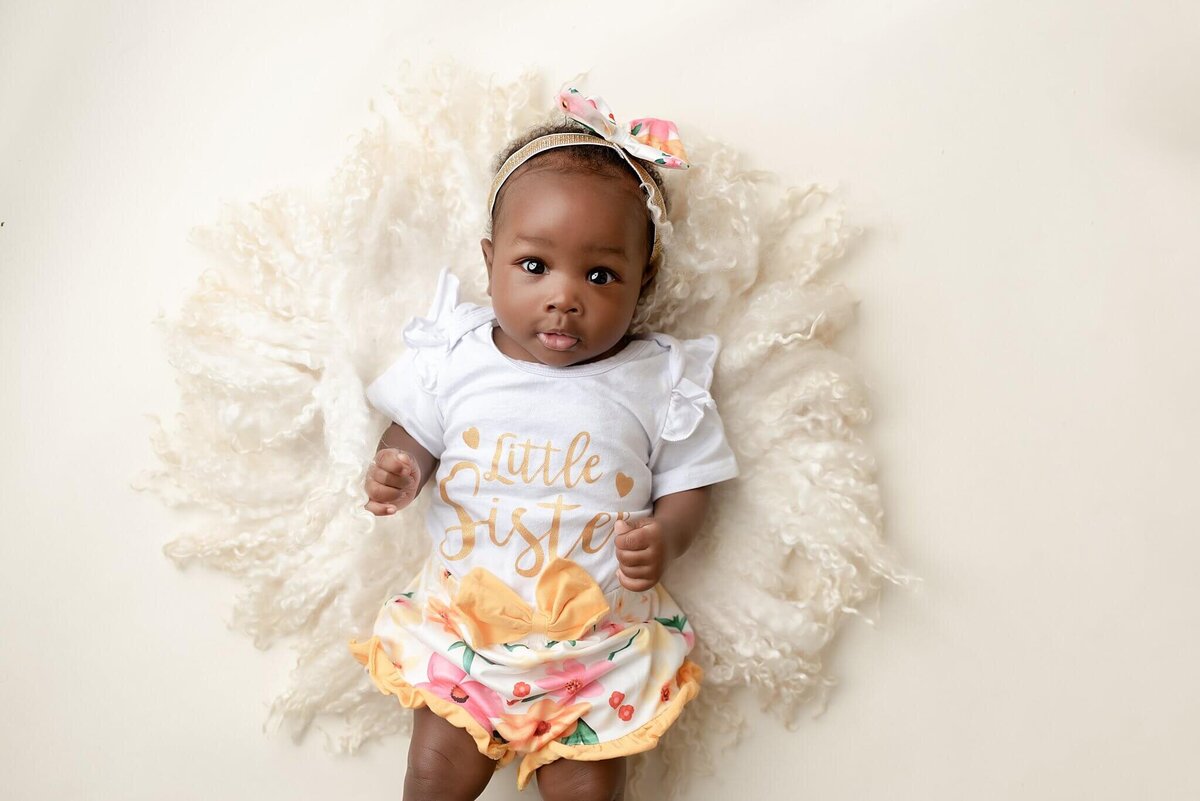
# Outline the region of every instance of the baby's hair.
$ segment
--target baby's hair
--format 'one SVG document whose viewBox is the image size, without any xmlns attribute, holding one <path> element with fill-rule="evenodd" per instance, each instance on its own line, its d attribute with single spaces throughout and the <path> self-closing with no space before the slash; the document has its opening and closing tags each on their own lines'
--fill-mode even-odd
<svg viewBox="0 0 1200 801">
<path fill-rule="evenodd" d="M 616 151 L 609 147 L 585 146 L 570 146 L 547 150 L 530 158 L 520 169 L 532 164 L 561 171 L 583 170 L 614 177 L 627 177 L 637 188 L 640 195 L 644 198 L 645 193 L 635 172 Z M 499 152 L 493 162 L 491 172 L 495 175 L 507 159 L 518 150 L 539 137 L 557 133 L 591 133 L 586 127 L 565 118 L 560 123 L 536 126 L 527 130 L 511 141 Z M 664 203 L 669 209 L 669 199 L 660 173 L 653 165 L 643 160 L 640 164 L 652 178 L 660 191 Z M 506 182 L 497 193 L 488 228 L 488 236 L 492 236 L 492 229 L 499 216 L 508 183 Z M 654 243 L 654 226 L 647 209 L 647 253 Z"/>
</svg>

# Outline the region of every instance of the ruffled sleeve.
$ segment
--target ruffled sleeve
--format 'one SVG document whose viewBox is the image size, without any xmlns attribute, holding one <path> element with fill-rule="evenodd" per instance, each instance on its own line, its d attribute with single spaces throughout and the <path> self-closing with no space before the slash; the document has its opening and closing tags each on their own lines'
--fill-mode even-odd
<svg viewBox="0 0 1200 801">
<path fill-rule="evenodd" d="M 739 471 L 714 399 L 710 393 L 714 366 L 720 347 L 720 340 L 714 335 L 683 341 L 664 335 L 654 335 L 655 339 L 670 348 L 668 363 L 671 389 L 664 424 L 651 458 L 652 486 L 652 502 L 662 496 L 708 485 L 736 477 Z"/>
<path fill-rule="evenodd" d="M 403 330 L 403 338 L 409 349 L 366 389 L 367 398 L 374 407 L 401 426 L 435 458 L 439 458 L 444 448 L 444 423 L 438 395 L 438 376 L 447 354 L 462 333 L 460 322 L 463 309 L 458 302 L 458 280 L 447 268 L 440 273 L 434 300 L 426 318 L 414 317 Z"/>
</svg>

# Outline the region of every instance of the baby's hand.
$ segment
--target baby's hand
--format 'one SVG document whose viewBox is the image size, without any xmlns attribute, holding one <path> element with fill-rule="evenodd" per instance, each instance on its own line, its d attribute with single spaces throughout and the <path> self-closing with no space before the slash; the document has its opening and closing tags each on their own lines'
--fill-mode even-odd
<svg viewBox="0 0 1200 801">
<path fill-rule="evenodd" d="M 662 523 L 651 516 L 629 522 L 622 519 L 616 522 L 616 552 L 619 565 L 618 576 L 621 585 L 627 589 L 639 592 L 648 590 L 656 585 L 664 573 L 669 560 L 667 536 Z"/>
<path fill-rule="evenodd" d="M 420 477 L 420 470 L 414 457 L 407 452 L 392 448 L 379 450 L 372 465 L 367 471 L 365 486 L 368 498 L 366 509 L 378 516 L 390 515 L 410 504 L 415 497 Z"/>
</svg>

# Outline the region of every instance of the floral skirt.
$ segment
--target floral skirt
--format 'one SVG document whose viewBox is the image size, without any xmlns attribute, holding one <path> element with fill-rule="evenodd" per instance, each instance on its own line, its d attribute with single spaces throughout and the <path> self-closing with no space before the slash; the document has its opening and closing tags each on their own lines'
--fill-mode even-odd
<svg viewBox="0 0 1200 801">
<path fill-rule="evenodd" d="M 350 642 L 350 649 L 382 693 L 394 695 L 406 708 L 426 707 L 472 735 L 480 752 L 497 761 L 497 769 L 522 754 L 516 786 L 523 790 L 536 769 L 557 759 L 603 760 L 650 750 L 699 690 L 703 671 L 687 657 L 696 637 L 686 618 L 661 584 L 643 593 L 620 588 L 605 594 L 573 561 L 555 560 L 539 579 L 536 605 L 527 605 L 492 574 L 477 567 L 460 581 L 433 555 L 405 591 L 388 599 L 379 613 L 370 640 Z"/>
</svg>

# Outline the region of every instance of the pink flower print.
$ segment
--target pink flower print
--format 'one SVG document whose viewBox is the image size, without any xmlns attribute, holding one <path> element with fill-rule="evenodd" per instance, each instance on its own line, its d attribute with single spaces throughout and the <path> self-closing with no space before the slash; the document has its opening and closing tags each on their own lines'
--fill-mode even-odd
<svg viewBox="0 0 1200 801">
<path fill-rule="evenodd" d="M 617 712 L 620 719 L 627 722 L 631 720 L 634 712 L 634 707 L 630 705 L 622 705 Z"/>
<path fill-rule="evenodd" d="M 624 628 L 618 624 L 610 621 L 600 626 L 600 630 L 606 632 L 609 637 L 614 636 L 624 631 Z"/>
<path fill-rule="evenodd" d="M 497 721 L 496 728 L 507 741 L 511 750 L 530 753 L 542 750 L 550 741 L 572 734 L 577 727 L 579 718 L 590 710 L 591 705 L 586 702 L 569 706 L 560 705 L 548 698 L 542 698 L 534 703 L 526 713 L 517 715 L 506 713 Z"/>
<path fill-rule="evenodd" d="M 567 659 L 562 664 L 562 670 L 557 670 L 552 667 L 547 667 L 547 676 L 537 681 L 538 686 L 546 690 L 547 694 L 566 703 L 578 697 L 593 697 L 603 692 L 604 688 L 597 679 L 602 675 L 616 667 L 615 663 L 608 661 L 601 661 L 587 667 L 576 659 Z"/>
<path fill-rule="evenodd" d="M 609 705 L 616 710 L 621 705 L 625 698 L 625 694 L 615 690 L 611 695 L 609 701 Z"/>
<path fill-rule="evenodd" d="M 530 686 L 525 682 L 519 681 L 514 685 L 513 694 L 519 698 L 522 698 L 528 696 L 531 690 Z"/>
<path fill-rule="evenodd" d="M 415 685 L 417 688 L 428 689 L 439 697 L 463 706 L 489 733 L 493 727 L 490 718 L 500 717 L 502 708 L 500 697 L 481 683 L 471 680 L 465 680 L 469 674 L 439 654 L 434 653 L 429 660 L 427 671 L 429 682 Z"/>
<path fill-rule="evenodd" d="M 593 109 L 598 109 L 594 101 L 589 98 L 584 98 L 576 91 L 565 91 L 559 94 L 560 104 L 564 111 L 571 112 L 580 116 L 588 116 L 588 112 L 585 110 L 588 104 Z"/>
<path fill-rule="evenodd" d="M 631 121 L 630 126 L 631 134 L 639 141 L 662 152 L 666 158 L 664 165 L 670 167 L 682 167 L 687 157 L 678 133 L 677 127 L 672 121 L 654 118 L 642 118 Z"/>
</svg>

